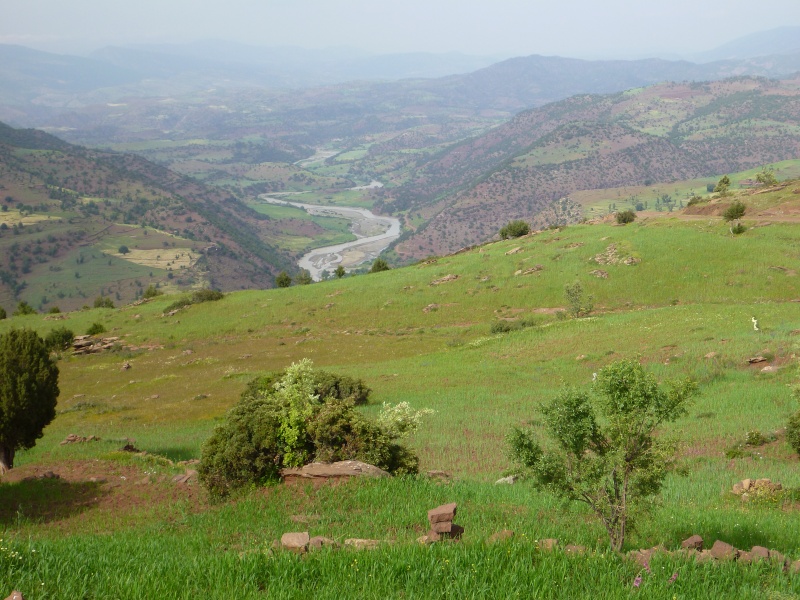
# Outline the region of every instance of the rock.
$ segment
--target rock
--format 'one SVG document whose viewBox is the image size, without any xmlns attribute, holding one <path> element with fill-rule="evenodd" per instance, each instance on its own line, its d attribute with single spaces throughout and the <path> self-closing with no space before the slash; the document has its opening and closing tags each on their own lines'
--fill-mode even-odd
<svg viewBox="0 0 800 600">
<path fill-rule="evenodd" d="M 598 278 L 607 279 L 609 276 L 608 272 L 599 269 L 595 269 L 590 272 L 590 274 Z"/>
<path fill-rule="evenodd" d="M 790 565 L 788 569 L 788 573 L 794 575 L 800 575 L 800 560 L 797 560 Z"/>
<path fill-rule="evenodd" d="M 699 552 L 696 552 L 695 556 L 697 563 L 704 563 L 708 562 L 713 561 L 714 558 L 710 550 L 703 550 Z"/>
<path fill-rule="evenodd" d="M 460 539 L 465 531 L 463 527 L 455 524 L 453 524 L 451 530 L 448 535 L 449 538 L 455 540 Z"/>
<path fill-rule="evenodd" d="M 456 514 L 457 508 L 457 503 L 447 503 L 449 504 L 442 505 L 428 511 L 428 520 L 431 525 L 443 522 L 452 522 Z"/>
<path fill-rule="evenodd" d="M 752 486 L 753 482 L 751 479 L 748 478 L 741 481 L 741 485 L 743 489 L 743 491 L 750 491 L 750 490 Z"/>
<path fill-rule="evenodd" d="M 100 441 L 99 437 L 93 435 L 88 437 L 84 437 L 73 434 L 69 434 L 59 445 L 66 445 L 74 443 L 82 443 L 96 441 Z"/>
<path fill-rule="evenodd" d="M 449 282 L 457 280 L 459 277 L 459 275 L 449 274 L 441 278 L 433 281 L 429 284 L 435 286 L 443 284 Z"/>
<path fill-rule="evenodd" d="M 310 541 L 309 532 L 290 532 L 282 535 L 280 542 L 282 548 L 299 554 L 307 552 Z"/>
<path fill-rule="evenodd" d="M 703 551 L 703 538 L 698 535 L 693 535 L 681 543 L 681 548 L 686 549 L 693 549 L 699 551 Z"/>
<path fill-rule="evenodd" d="M 506 484 L 511 485 L 515 483 L 517 479 L 517 477 L 513 475 L 496 480 L 495 485 L 502 485 Z"/>
<path fill-rule="evenodd" d="M 150 399 L 155 400 L 160 398 L 160 395 L 158 394 L 154 394 L 150 396 Z"/>
<path fill-rule="evenodd" d="M 762 373 L 773 373 L 778 371 L 780 367 L 770 365 L 764 367 L 759 371 Z"/>
<path fill-rule="evenodd" d="M 427 535 L 424 535 L 417 538 L 417 542 L 422 545 L 430 545 L 436 542 L 432 539 Z"/>
<path fill-rule="evenodd" d="M 717 540 L 711 548 L 710 553 L 713 558 L 717 560 L 735 560 L 738 555 L 738 550 L 731 545 L 720 540 Z"/>
<path fill-rule="evenodd" d="M 755 546 L 751 549 L 750 553 L 754 560 L 769 560 L 770 552 L 767 548 L 759 546 Z"/>
<path fill-rule="evenodd" d="M 142 452 L 138 449 L 137 449 L 133 443 L 130 442 L 126 444 L 119 450 L 125 452 L 138 453 Z"/>
<path fill-rule="evenodd" d="M 749 358 L 747 362 L 750 364 L 756 364 L 758 363 L 767 362 L 767 359 L 764 357 L 759 355 L 759 356 Z"/>
<path fill-rule="evenodd" d="M 423 308 L 423 312 L 427 313 L 436 311 L 439 309 L 439 305 L 434 303 L 432 303 Z"/>
<path fill-rule="evenodd" d="M 490 543 L 504 542 L 510 540 L 514 537 L 515 533 L 510 530 L 502 530 L 493 534 L 488 538 L 487 542 Z"/>
<path fill-rule="evenodd" d="M 430 530 L 425 536 L 428 541 L 428 543 L 433 543 L 441 541 L 442 537 L 442 535 L 434 530 Z"/>
<path fill-rule="evenodd" d="M 312 463 L 299 468 L 289 468 L 281 470 L 281 475 L 285 482 L 289 483 L 302 480 L 327 480 L 354 477 L 389 477 L 389 473 L 369 464 L 359 461 L 349 460 L 332 463 Z"/>
<path fill-rule="evenodd" d="M 190 469 L 183 474 L 176 475 L 172 478 L 172 482 L 183 485 L 184 484 L 188 484 L 194 482 L 198 475 L 198 471 Z"/>
<path fill-rule="evenodd" d="M 547 538 L 538 541 L 538 546 L 541 551 L 547 552 L 551 552 L 557 549 L 559 544 L 558 540 L 553 538 Z"/>
<path fill-rule="evenodd" d="M 455 525 L 450 521 L 445 521 L 443 522 L 436 522 L 431 525 L 433 531 L 440 534 L 443 533 L 450 533 L 454 527 L 459 527 Z"/>
<path fill-rule="evenodd" d="M 126 362 L 121 366 L 121 370 L 124 371 L 131 369 L 131 364 L 128 362 Z"/>
<path fill-rule="evenodd" d="M 448 480 L 451 478 L 451 474 L 448 472 L 440 470 L 429 470 L 426 474 L 429 478 L 433 479 L 442 480 Z"/>
<path fill-rule="evenodd" d="M 770 550 L 769 553 L 769 561 L 780 565 L 783 570 L 786 570 L 787 566 L 787 561 L 784 555 L 778 551 Z"/>
<path fill-rule="evenodd" d="M 737 495 L 741 495 L 745 492 L 744 491 L 742 484 L 740 482 L 736 482 L 738 483 L 735 483 L 731 491 L 733 494 Z"/>
<path fill-rule="evenodd" d="M 148 475 L 143 478 L 139 480 L 134 484 L 136 485 L 147 485 L 151 484 L 151 477 Z"/>
<path fill-rule="evenodd" d="M 308 545 L 309 549 L 335 548 L 339 548 L 341 546 L 334 540 L 321 536 L 315 536 L 309 540 Z"/>
<path fill-rule="evenodd" d="M 759 559 L 750 552 L 744 551 L 739 551 L 737 562 L 744 564 L 751 564 Z"/>
<path fill-rule="evenodd" d="M 565 553 L 570 554 L 585 554 L 587 550 L 585 546 L 579 545 L 566 545 L 564 549 Z"/>
<path fill-rule="evenodd" d="M 704 358 L 708 359 L 712 359 L 716 357 L 719 354 L 716 352 L 708 352 L 710 353 L 706 354 Z"/>
<path fill-rule="evenodd" d="M 511 255 L 516 254 L 522 251 L 522 247 L 516 247 L 506 252 L 505 255 Z"/>
<path fill-rule="evenodd" d="M 25 600 L 25 599 L 21 592 L 15 590 L 11 592 L 11 594 L 4 600 Z"/>
<path fill-rule="evenodd" d="M 380 540 L 350 538 L 344 541 L 345 545 L 358 550 L 370 550 L 378 548 L 380 544 Z"/>
<path fill-rule="evenodd" d="M 176 463 L 179 466 L 190 466 L 195 465 L 200 463 L 200 459 L 187 459 L 189 460 L 180 461 Z"/>
</svg>

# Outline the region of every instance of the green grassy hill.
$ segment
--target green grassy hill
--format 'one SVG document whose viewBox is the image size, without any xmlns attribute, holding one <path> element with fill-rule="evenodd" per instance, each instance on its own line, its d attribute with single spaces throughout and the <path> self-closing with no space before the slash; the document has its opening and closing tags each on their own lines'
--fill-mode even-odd
<svg viewBox="0 0 800 600">
<path fill-rule="evenodd" d="M 700 564 L 667 554 L 654 558 L 648 569 L 609 553 L 603 528 L 579 505 L 565 505 L 526 480 L 509 487 L 492 484 L 512 466 L 505 455 L 505 437 L 513 426 L 542 423 L 538 408 L 564 384 L 588 387 L 597 370 L 619 358 L 637 358 L 660 379 L 692 377 L 701 390 L 688 415 L 659 433 L 679 439 L 686 475 L 669 477 L 660 500 L 629 538 L 628 549 L 663 545 L 673 550 L 692 533 L 745 548 L 760 544 L 800 560 L 800 470 L 782 434 L 788 416 L 798 408 L 789 387 L 797 382 L 800 254 L 798 180 L 765 191 L 736 193 L 748 207 L 745 232 L 735 237 L 717 215 L 732 199 L 714 199 L 683 212 L 640 215 L 634 224 L 595 223 L 548 230 L 386 272 L 279 290 L 238 292 L 164 316 L 173 296 L 119 309 L 75 311 L 56 323 L 40 315 L 0 321 L 0 330 L 27 325 L 42 333 L 62 324 L 80 334 L 97 321 L 128 347 L 117 352 L 61 359 L 59 414 L 34 449 L 19 454 L 16 469 L 0 486 L 3 545 L 23 558 L 0 555 L 8 566 L 0 581 L 33 597 L 220 597 L 235 589 L 237 597 L 462 597 L 625 598 L 638 593 L 654 598 L 792 598 L 800 594 L 800 581 L 769 565 Z M 212 505 L 196 485 L 179 486 L 168 479 L 184 468 L 167 462 L 199 458 L 201 446 L 250 379 L 307 357 L 320 367 L 362 378 L 373 390 L 373 403 L 362 410 L 375 415 L 382 401 L 435 409 L 412 442 L 425 470 L 448 470 L 454 479 L 444 484 L 425 477 L 348 483 L 337 486 L 252 489 L 224 503 Z M 284 531 L 306 531 L 340 540 L 359 537 L 383 540 L 382 548 L 371 553 L 325 551 L 300 558 L 270 549 Z M 457 522 L 467 528 L 462 543 L 423 547 L 414 541 L 425 531 L 426 510 L 449 500 L 459 504 Z M 727 491 L 744 477 L 770 477 L 789 490 L 776 501 L 743 503 Z M 578 280 L 595 305 L 588 318 L 562 318 L 565 286 Z M 578 556 L 537 551 L 535 540 L 551 537 L 588 547 L 590 553 Z M 100 436 L 101 442 L 59 445 L 68 433 Z M 489 535 L 506 527 L 517 533 L 511 542 L 487 545 Z M 741 445 L 755 429 L 772 441 L 757 447 Z M 47 469 L 62 474 L 63 480 L 22 480 Z M 118 452 L 128 438 L 147 455 Z"/>
</svg>

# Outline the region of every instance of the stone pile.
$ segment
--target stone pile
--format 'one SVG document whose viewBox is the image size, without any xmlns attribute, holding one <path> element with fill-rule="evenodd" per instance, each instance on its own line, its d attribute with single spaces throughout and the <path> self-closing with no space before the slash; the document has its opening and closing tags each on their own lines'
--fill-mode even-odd
<svg viewBox="0 0 800 600">
<path fill-rule="evenodd" d="M 75 336 L 72 347 L 73 349 L 73 354 L 78 355 L 92 354 L 101 352 L 112 349 L 119 344 L 120 337 L 97 338 L 89 335 Z"/>
<path fill-rule="evenodd" d="M 735 495 L 740 496 L 743 500 L 747 500 L 752 495 L 758 495 L 771 494 L 782 490 L 782 484 L 778 482 L 772 482 L 769 478 L 753 479 L 748 478 L 736 483 L 733 487 L 731 491 Z"/>
<path fill-rule="evenodd" d="M 66 445 L 76 443 L 83 443 L 96 441 L 100 441 L 99 437 L 92 435 L 88 437 L 79 436 L 76 434 L 69 434 L 59 445 Z"/>
<path fill-rule="evenodd" d="M 429 532 L 417 540 L 423 543 L 428 544 L 440 541 L 443 539 L 460 539 L 464 532 L 464 528 L 454 523 L 453 522 L 457 509 L 457 503 L 448 503 L 432 509 L 428 511 L 428 520 L 431 528 Z"/>
</svg>

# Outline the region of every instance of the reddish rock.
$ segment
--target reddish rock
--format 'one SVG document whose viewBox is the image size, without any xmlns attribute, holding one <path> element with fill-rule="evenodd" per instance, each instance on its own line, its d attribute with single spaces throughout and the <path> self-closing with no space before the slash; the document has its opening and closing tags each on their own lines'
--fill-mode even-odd
<svg viewBox="0 0 800 600">
<path fill-rule="evenodd" d="M 755 546 L 751 549 L 750 553 L 753 557 L 754 560 L 769 560 L 770 552 L 767 548 L 759 546 Z"/>
<path fill-rule="evenodd" d="M 698 535 L 692 535 L 692 536 L 683 541 L 680 548 L 687 549 L 693 549 L 698 551 L 702 551 L 703 547 L 703 538 Z"/>
<path fill-rule="evenodd" d="M 433 530 L 430 530 L 426 536 L 425 536 L 427 540 L 427 543 L 432 543 L 441 541 L 442 537 L 443 536 L 439 533 Z"/>
<path fill-rule="evenodd" d="M 290 532 L 282 535 L 280 542 L 282 548 L 300 554 L 307 552 L 310 541 L 309 532 Z"/>
<path fill-rule="evenodd" d="M 448 504 L 442 505 L 428 511 L 428 518 L 429 522 L 432 526 L 437 523 L 448 522 L 452 522 L 456 514 L 457 508 L 457 503 L 450 503 Z"/>
<path fill-rule="evenodd" d="M 718 560 L 735 560 L 738 555 L 738 550 L 731 545 L 720 540 L 717 540 L 711 548 L 710 553 L 712 557 Z"/>
<path fill-rule="evenodd" d="M 714 558 L 710 550 L 704 550 L 695 553 L 695 558 L 698 563 L 703 563 L 712 561 Z"/>
<path fill-rule="evenodd" d="M 737 562 L 744 564 L 750 564 L 761 560 L 750 552 L 744 551 L 739 551 Z"/>
<path fill-rule="evenodd" d="M 432 524 L 432 530 L 437 533 L 450 533 L 453 527 L 459 527 L 448 520 L 443 522 L 437 522 Z"/>
<path fill-rule="evenodd" d="M 428 535 L 424 535 L 417 538 L 417 542 L 420 544 L 425 545 L 429 545 L 433 544 L 436 540 L 430 539 Z"/>
<path fill-rule="evenodd" d="M 15 591 L 10 592 L 12 593 L 4 600 L 25 600 L 24 597 L 21 592 L 15 590 Z"/>
<path fill-rule="evenodd" d="M 502 530 L 495 533 L 488 538 L 488 543 L 492 543 L 508 541 L 514 537 L 514 532 L 510 530 Z"/>
<path fill-rule="evenodd" d="M 308 545 L 309 549 L 334 548 L 338 548 L 339 544 L 335 541 L 329 538 L 321 536 L 316 536 L 310 539 Z"/>
<path fill-rule="evenodd" d="M 787 566 L 787 561 L 784 555 L 778 551 L 770 550 L 769 553 L 769 560 L 781 566 L 782 570 L 786 570 Z"/>
<path fill-rule="evenodd" d="M 189 469 L 183 474 L 175 475 L 172 479 L 173 482 L 180 485 L 186 485 L 193 482 L 197 479 L 198 473 L 196 470 Z"/>
</svg>

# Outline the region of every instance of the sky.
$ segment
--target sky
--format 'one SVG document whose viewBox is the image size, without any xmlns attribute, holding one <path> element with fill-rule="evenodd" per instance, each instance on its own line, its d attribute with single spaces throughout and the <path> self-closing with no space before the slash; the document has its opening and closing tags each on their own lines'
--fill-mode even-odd
<svg viewBox="0 0 800 600">
<path fill-rule="evenodd" d="M 0 0 L 0 42 L 65 53 L 87 53 L 102 46 L 149 43 L 181 43 L 207 39 L 218 39 L 262 46 L 297 46 L 307 48 L 349 47 L 381 54 L 407 52 L 449 52 L 498 57 L 538 54 L 593 58 L 639 58 L 652 55 L 671 57 L 706 50 L 748 33 L 787 25 L 800 26 L 800 0 L 619 0 L 375 0 Z"/>
</svg>

